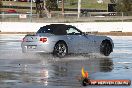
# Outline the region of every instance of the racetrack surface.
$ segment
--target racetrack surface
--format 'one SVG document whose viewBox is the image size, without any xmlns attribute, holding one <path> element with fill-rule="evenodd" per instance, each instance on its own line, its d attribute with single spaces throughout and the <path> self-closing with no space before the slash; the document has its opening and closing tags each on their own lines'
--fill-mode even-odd
<svg viewBox="0 0 132 88">
<path fill-rule="evenodd" d="M 132 36 L 109 36 L 113 39 L 115 46 L 114 51 L 109 57 L 105 57 L 100 55 L 91 54 L 79 55 L 69 55 L 64 58 L 60 58 L 54 57 L 50 54 L 36 53 L 31 53 L 25 54 L 21 52 L 21 41 L 24 35 L 16 34 L 18 35 L 12 34 L 14 35 L 10 34 L 6 35 L 1 33 L 0 38 L 0 88 L 52 88 L 78 88 L 82 87 L 80 82 L 79 81 L 79 80 L 81 76 L 81 68 L 84 67 L 89 73 L 90 80 L 91 79 L 127 79 L 132 80 L 132 75 L 131 77 L 132 71 L 132 42 Z M 90 86 L 90 88 L 131 88 L 132 86 Z M 89 86 L 85 87 L 89 88 Z"/>
</svg>

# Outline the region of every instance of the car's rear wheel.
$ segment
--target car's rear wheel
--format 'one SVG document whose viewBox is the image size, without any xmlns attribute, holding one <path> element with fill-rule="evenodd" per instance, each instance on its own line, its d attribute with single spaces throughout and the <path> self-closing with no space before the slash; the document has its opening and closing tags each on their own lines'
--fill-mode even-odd
<svg viewBox="0 0 132 88">
<path fill-rule="evenodd" d="M 109 56 L 112 51 L 112 46 L 110 42 L 106 41 L 105 41 L 101 43 L 100 48 L 100 53 L 106 56 Z"/>
<path fill-rule="evenodd" d="M 54 55 L 61 58 L 65 56 L 66 54 L 67 56 L 68 50 L 67 45 L 63 42 L 59 42 L 55 45 L 54 49 L 53 54 Z"/>
</svg>

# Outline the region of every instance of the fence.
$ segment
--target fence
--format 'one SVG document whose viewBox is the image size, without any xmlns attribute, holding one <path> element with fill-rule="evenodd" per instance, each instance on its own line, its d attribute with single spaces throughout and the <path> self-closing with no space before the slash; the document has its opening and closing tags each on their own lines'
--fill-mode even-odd
<svg viewBox="0 0 132 88">
<path fill-rule="evenodd" d="M 83 14 L 81 14 L 80 18 L 77 18 L 77 13 L 75 12 L 70 12 L 64 13 L 64 16 L 62 16 L 61 12 L 52 12 L 52 14 L 51 18 L 48 18 L 45 13 L 43 14 L 42 15 L 42 19 L 41 17 L 40 19 L 38 14 L 33 14 L 27 13 L 23 14 L 19 13 L 6 13 L 2 12 L 0 15 L 0 21 L 3 22 L 114 22 L 112 21 L 117 22 L 131 22 L 132 20 L 132 16 L 126 16 L 120 13 L 120 14 L 115 13 L 101 12 L 90 12 Z"/>
<path fill-rule="evenodd" d="M 41 17 L 43 18 L 38 18 L 41 16 L 38 14 L 36 14 L 36 10 L 35 3 L 27 2 L 17 2 L 20 1 L 33 1 L 31 0 L 2 0 L 3 2 L 3 6 L 1 7 L 0 20 L 1 22 L 5 22 L 9 21 L 14 22 L 22 22 L 20 21 L 29 22 L 90 22 L 97 22 L 117 21 L 132 21 L 132 12 L 122 13 L 123 12 L 118 13 L 114 12 L 107 12 L 106 7 L 105 8 L 105 10 L 97 9 L 81 9 L 81 11 L 80 18 L 77 17 L 77 10 L 76 8 L 70 9 L 65 9 L 65 13 L 63 14 L 62 15 L 61 8 L 58 8 L 58 10 L 54 11 L 51 12 L 51 18 L 47 18 L 47 15 L 45 11 L 42 12 Z M 101 6 L 103 5 L 107 6 L 105 5 L 109 2 L 104 3 L 106 4 L 100 4 L 98 5 L 102 8 L 105 6 Z M 91 0 L 88 1 L 90 1 L 89 3 L 97 5 L 96 4 L 96 3 Z M 85 1 L 85 2 L 81 2 L 84 3 L 86 5 L 86 0 L 82 0 Z M 65 3 L 67 7 L 67 5 L 69 3 Z M 75 1 L 77 0 L 73 0 Z"/>
</svg>

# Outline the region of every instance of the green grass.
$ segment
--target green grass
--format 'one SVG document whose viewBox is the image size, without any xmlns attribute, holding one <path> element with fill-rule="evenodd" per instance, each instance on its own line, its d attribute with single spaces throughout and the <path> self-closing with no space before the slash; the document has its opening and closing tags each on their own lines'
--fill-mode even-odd
<svg viewBox="0 0 132 88">
<path fill-rule="evenodd" d="M 86 4 L 82 5 L 82 8 L 89 8 L 102 9 L 107 10 L 107 4 L 100 4 L 96 3 L 94 4 Z"/>
<path fill-rule="evenodd" d="M 104 3 L 99 4 L 98 2 L 97 4 L 97 0 L 82 0 L 81 4 L 81 8 L 85 8 L 94 9 L 98 9 L 107 10 L 107 6 L 109 2 L 110 4 L 110 0 L 104 0 Z M 64 4 L 65 6 L 65 8 L 77 8 L 78 6 L 78 0 L 65 0 L 68 1 Z M 60 2 L 59 7 L 61 7 L 61 3 Z M 71 1 L 73 4 L 73 5 L 70 3 Z"/>
<path fill-rule="evenodd" d="M 109 2 L 109 0 L 102 0 L 105 2 L 100 4 L 96 2 L 98 1 L 96 0 L 82 0 L 81 4 L 81 8 L 92 9 L 93 9 L 107 10 L 107 5 Z M 17 6 L 26 7 L 30 7 L 31 3 L 29 2 L 21 2 L 7 1 L 2 1 L 3 5 L 6 6 Z M 64 8 L 65 8 L 74 9 L 72 8 L 77 9 L 78 7 L 78 0 L 66 0 L 64 4 Z M 0 10 L 5 11 L 9 9 L 15 9 L 16 11 L 21 13 L 30 12 L 30 9 L 24 9 L 10 8 L 3 8 Z M 36 5 L 33 1 L 33 5 L 31 6 L 35 7 Z M 58 6 L 59 6 L 60 9 L 61 7 L 61 3 L 60 2 Z M 35 10 L 33 10 L 33 13 L 35 13 Z"/>
<path fill-rule="evenodd" d="M 109 0 L 104 0 L 104 3 L 100 4 L 98 4 L 96 0 L 82 0 L 81 7 L 84 8 L 89 8 L 102 9 L 107 10 L 107 5 L 109 2 Z M 3 1 L 3 3 L 2 1 L 3 5 L 10 6 L 29 6 L 30 8 L 30 2 L 21 2 L 7 1 Z M 78 6 L 78 0 L 65 0 L 68 1 L 64 3 L 65 6 L 63 7 L 68 8 L 77 8 Z M 59 3 L 59 7 L 61 8 L 61 3 Z M 33 7 L 35 7 L 35 3 L 33 3 Z M 72 1 L 73 4 L 71 4 Z"/>
</svg>

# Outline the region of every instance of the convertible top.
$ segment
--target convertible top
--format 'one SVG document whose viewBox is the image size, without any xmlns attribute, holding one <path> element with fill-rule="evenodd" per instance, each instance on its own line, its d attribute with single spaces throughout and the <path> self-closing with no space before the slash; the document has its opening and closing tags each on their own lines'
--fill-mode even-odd
<svg viewBox="0 0 132 88">
<path fill-rule="evenodd" d="M 44 26 L 43 27 L 52 29 L 52 34 L 59 35 L 66 35 L 66 31 L 68 27 L 72 26 L 71 25 L 59 24 L 52 24 Z"/>
</svg>

